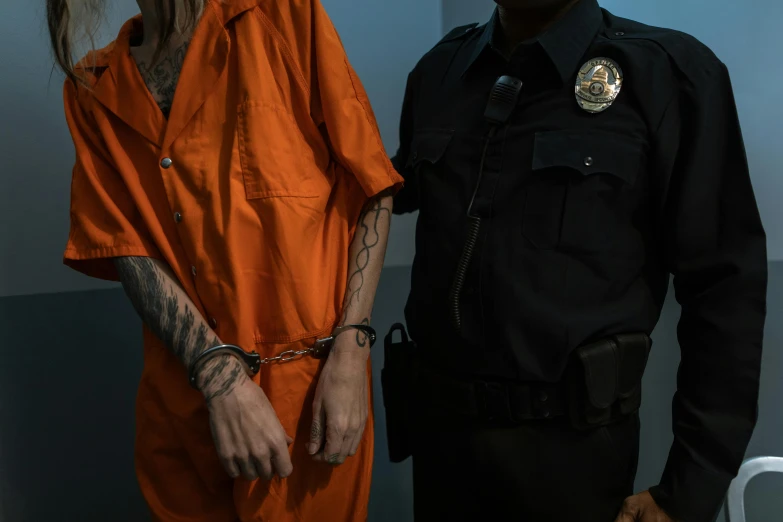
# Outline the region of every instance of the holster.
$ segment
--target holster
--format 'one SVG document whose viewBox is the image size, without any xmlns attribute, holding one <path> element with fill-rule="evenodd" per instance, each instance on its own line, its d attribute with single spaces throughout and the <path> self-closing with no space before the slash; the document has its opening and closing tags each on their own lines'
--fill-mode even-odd
<svg viewBox="0 0 783 522">
<path fill-rule="evenodd" d="M 623 334 L 613 336 L 579 347 L 572 358 L 567 377 L 569 413 L 573 427 L 584 430 L 610 424 L 620 418 L 636 413 L 641 406 L 642 379 L 651 346 L 651 338 L 645 334 Z"/>
<path fill-rule="evenodd" d="M 383 398 L 385 410 L 387 441 L 390 461 L 397 464 L 407 459 L 412 453 L 412 425 L 414 412 L 415 362 L 415 343 L 409 339 L 404 326 L 398 323 L 392 326 L 384 341 L 384 365 L 381 375 Z M 400 331 L 401 341 L 397 343 L 393 342 L 394 332 Z"/>
</svg>

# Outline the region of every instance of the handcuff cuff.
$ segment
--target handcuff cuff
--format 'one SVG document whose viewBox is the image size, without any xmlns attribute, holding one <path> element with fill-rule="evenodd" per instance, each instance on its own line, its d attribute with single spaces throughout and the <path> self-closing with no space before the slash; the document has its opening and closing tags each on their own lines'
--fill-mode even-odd
<svg viewBox="0 0 783 522">
<path fill-rule="evenodd" d="M 332 331 L 329 337 L 317 339 L 312 347 L 302 350 L 287 350 L 273 357 L 263 358 L 256 352 L 247 352 L 238 346 L 234 345 L 221 345 L 210 348 L 201 353 L 191 365 L 189 371 L 189 382 L 192 387 L 197 388 L 197 373 L 206 362 L 220 355 L 232 355 L 240 362 L 249 378 L 254 377 L 260 370 L 261 366 L 273 363 L 286 363 L 309 355 L 316 359 L 322 359 L 329 355 L 334 345 L 336 338 L 345 331 L 353 329 L 364 333 L 367 337 L 370 347 L 374 346 L 377 336 L 376 332 L 370 325 L 360 324 L 349 324 L 338 327 Z"/>
</svg>

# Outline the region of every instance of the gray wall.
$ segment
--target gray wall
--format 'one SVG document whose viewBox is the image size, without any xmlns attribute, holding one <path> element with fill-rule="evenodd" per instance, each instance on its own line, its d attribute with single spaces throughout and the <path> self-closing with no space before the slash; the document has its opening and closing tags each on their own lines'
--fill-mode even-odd
<svg viewBox="0 0 783 522">
<path fill-rule="evenodd" d="M 3 80 L 0 84 L 0 179 L 2 186 L 0 193 L 0 296 L 106 287 L 104 283 L 88 279 L 64 268 L 61 261 L 68 232 L 70 175 L 74 154 L 64 117 L 62 97 L 62 78 L 57 74 L 52 75 L 52 60 L 48 45 L 48 34 L 45 30 L 44 1 L 3 0 L 0 9 L 0 67 L 3 72 Z M 138 11 L 134 1 L 125 0 L 121 2 L 109 2 L 106 28 L 98 39 L 100 44 L 108 42 L 106 36 L 116 34 L 121 21 Z"/>
<path fill-rule="evenodd" d="M 495 3 L 491 0 L 441 0 L 442 4 L 442 29 L 444 34 L 455 27 L 475 22 L 480 23 L 485 23 L 490 17 L 495 7 Z"/>
<path fill-rule="evenodd" d="M 133 404 L 141 366 L 139 323 L 122 292 L 61 268 L 60 259 L 67 233 L 69 183 L 73 152 L 62 114 L 61 79 L 51 69 L 40 2 L 3 2 L 0 8 L 0 70 L 13 71 L 0 86 L 0 182 L 0 330 L 3 334 L 0 370 L 0 522 L 141 521 L 145 511 L 132 470 Z M 783 149 L 772 144 L 781 137 L 781 105 L 771 90 L 783 82 L 781 68 L 773 66 L 781 48 L 771 34 L 781 24 L 783 7 L 774 0 L 721 1 L 721 10 L 704 0 L 642 0 L 627 2 L 604 0 L 605 5 L 623 15 L 692 32 L 711 45 L 733 70 L 754 180 L 770 238 L 771 258 L 783 259 L 783 232 L 774 198 L 783 192 L 772 170 L 783 163 Z M 488 19 L 494 4 L 489 0 L 323 0 L 371 97 L 388 151 L 397 149 L 396 127 L 406 74 L 445 28 Z M 655 336 L 656 344 L 645 379 L 642 454 L 637 485 L 643 489 L 658 480 L 670 441 L 670 406 L 678 357 L 674 331 L 678 310 L 670 298 Z M 783 455 L 783 420 L 779 405 L 783 392 L 783 328 L 777 319 L 783 311 L 783 263 L 773 262 L 759 425 L 748 455 Z M 380 394 L 376 394 L 378 433 L 370 522 L 403 522 L 411 520 L 411 488 L 409 463 L 393 466 L 386 462 L 383 413 Z M 412 256 L 413 216 L 395 221 L 392 242 L 377 301 L 375 321 L 381 331 L 401 318 L 409 277 L 408 265 Z M 783 507 L 783 478 L 770 476 L 753 483 L 748 494 L 751 522 L 779 520 Z M 115 0 L 104 36 L 114 35 L 120 22 L 135 12 L 135 2 Z"/>
<path fill-rule="evenodd" d="M 0 192 L 0 279 L 0 296 L 4 296 L 105 288 L 114 286 L 84 277 L 63 267 L 61 259 L 68 233 L 70 173 L 74 157 L 72 144 L 64 119 L 62 103 L 62 77 L 53 73 L 42 1 L 1 1 L 0 6 L 0 70 L 5 72 L 0 87 L 0 176 L 3 188 Z M 322 0 L 341 34 L 350 59 L 364 82 L 373 105 L 385 144 L 391 153 L 397 148 L 397 125 L 407 75 L 421 55 L 437 41 L 440 24 L 440 3 L 436 0 Z M 396 218 L 387 260 L 387 265 L 408 265 L 412 258 L 414 217 Z M 108 0 L 107 22 L 97 40 L 100 46 L 113 39 L 123 21 L 138 13 L 134 0 Z"/>
</svg>

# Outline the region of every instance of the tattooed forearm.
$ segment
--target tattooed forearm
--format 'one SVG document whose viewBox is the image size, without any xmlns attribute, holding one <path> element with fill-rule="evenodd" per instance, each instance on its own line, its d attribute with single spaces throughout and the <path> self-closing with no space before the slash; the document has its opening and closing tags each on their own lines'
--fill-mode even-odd
<svg viewBox="0 0 783 522">
<path fill-rule="evenodd" d="M 210 335 L 208 327 L 202 322 L 196 322 L 193 308 L 186 303 L 181 302 L 174 288 L 167 282 L 164 274 L 151 259 L 138 257 L 117 258 L 116 264 L 121 282 L 134 307 L 148 327 L 164 342 L 185 365 L 189 366 L 202 351 L 218 344 L 216 336 Z"/>
<path fill-rule="evenodd" d="M 232 390 L 234 386 L 241 383 L 247 378 L 241 365 L 231 356 L 214 359 L 205 364 L 201 372 L 200 377 L 199 388 L 204 392 L 207 403 L 217 397 L 223 396 Z"/>
<path fill-rule="evenodd" d="M 376 199 L 368 206 L 360 216 L 359 225 L 354 243 L 359 239 L 360 245 L 358 252 L 352 259 L 353 271 L 349 278 L 346 293 L 342 323 L 346 322 L 351 308 L 359 304 L 363 287 L 365 283 L 365 273 L 372 259 L 373 249 L 379 245 L 382 235 L 384 240 L 383 248 L 385 249 L 385 241 L 388 236 L 388 229 L 391 213 L 391 208 L 383 205 L 381 199 Z M 384 225 L 383 234 L 381 234 L 380 224 Z"/>
<path fill-rule="evenodd" d="M 353 241 L 349 253 L 350 260 L 348 281 L 345 294 L 341 324 L 356 323 L 369 324 L 374 297 L 383 263 L 391 218 L 392 198 L 387 194 L 382 194 L 371 201 L 361 214 Z M 367 343 L 366 335 L 362 332 L 356 332 L 356 343 L 363 348 Z"/>
<path fill-rule="evenodd" d="M 169 348 L 188 369 L 202 352 L 222 343 L 208 326 L 175 278 L 160 262 L 148 258 L 138 257 L 124 257 L 115 259 L 115 263 L 121 283 L 132 304 L 144 322 Z M 198 385 L 209 399 L 226 393 L 244 374 L 240 372 L 242 366 L 231 357 L 223 357 L 210 360 L 201 368 Z"/>
</svg>

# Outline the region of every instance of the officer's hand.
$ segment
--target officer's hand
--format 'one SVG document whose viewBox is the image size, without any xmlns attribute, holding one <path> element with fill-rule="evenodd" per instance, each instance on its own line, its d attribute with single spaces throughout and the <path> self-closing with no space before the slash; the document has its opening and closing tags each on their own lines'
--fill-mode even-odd
<svg viewBox="0 0 783 522">
<path fill-rule="evenodd" d="M 292 465 L 288 447 L 294 441 L 285 432 L 272 406 L 262 389 L 245 375 L 238 361 L 232 358 L 228 362 L 225 372 L 238 377 L 236 383 L 223 393 L 216 394 L 214 390 L 202 390 L 208 399 L 207 404 L 210 414 L 210 423 L 218 454 L 225 469 L 232 478 L 243 477 L 248 480 L 262 479 L 269 480 L 277 475 L 284 479 L 292 473 Z"/>
<path fill-rule="evenodd" d="M 369 354 L 369 347 L 360 347 L 356 341 L 356 335 L 347 332 L 337 338 L 335 345 L 324 366 L 316 389 L 313 407 L 313 420 L 308 451 L 317 460 L 337 465 L 344 462 L 347 457 L 355 455 L 361 441 L 368 415 L 368 385 L 367 362 Z"/>
<path fill-rule="evenodd" d="M 627 498 L 624 503 L 620 513 L 615 522 L 674 522 L 656 503 L 650 493 L 646 491 L 637 495 Z"/>
</svg>

